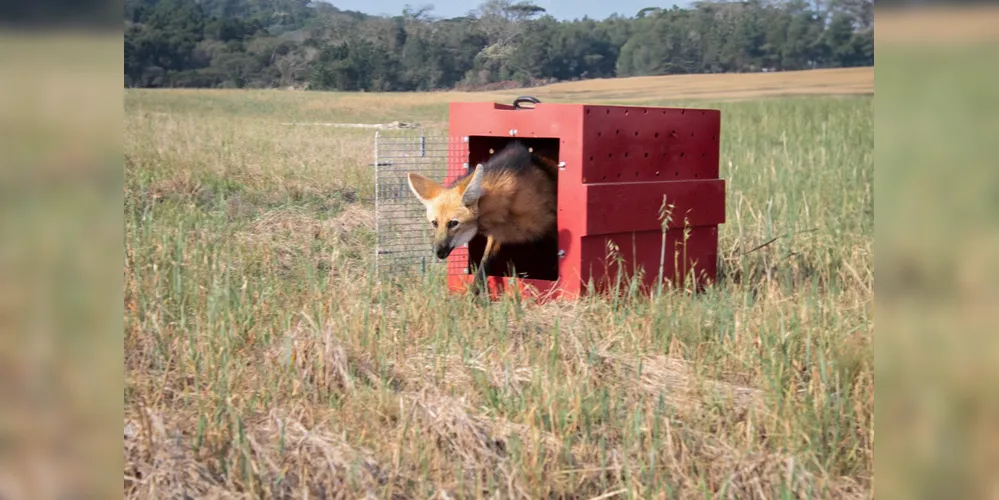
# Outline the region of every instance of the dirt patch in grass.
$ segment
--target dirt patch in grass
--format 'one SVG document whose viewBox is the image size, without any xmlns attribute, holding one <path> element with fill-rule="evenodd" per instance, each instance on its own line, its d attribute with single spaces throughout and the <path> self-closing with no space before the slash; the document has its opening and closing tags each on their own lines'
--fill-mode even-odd
<svg viewBox="0 0 999 500">
<path fill-rule="evenodd" d="M 251 242 L 267 241 L 282 246 L 291 246 L 302 247 L 307 246 L 308 242 L 315 239 L 344 241 L 355 231 L 359 229 L 374 230 L 374 215 L 373 210 L 351 204 L 344 206 L 340 213 L 328 219 L 318 218 L 314 212 L 298 207 L 287 207 L 269 211 L 252 222 L 247 230 L 241 233 L 242 238 Z"/>
<path fill-rule="evenodd" d="M 374 210 L 354 204 L 346 204 L 338 214 L 328 218 L 320 218 L 314 210 L 302 207 L 284 207 L 268 211 L 248 224 L 247 229 L 237 232 L 237 240 L 250 247 L 262 249 L 266 255 L 273 256 L 282 272 L 290 270 L 304 257 L 319 268 L 328 269 L 331 261 L 345 253 L 356 255 L 357 245 L 352 244 L 358 236 L 358 230 L 374 231 Z"/>
</svg>

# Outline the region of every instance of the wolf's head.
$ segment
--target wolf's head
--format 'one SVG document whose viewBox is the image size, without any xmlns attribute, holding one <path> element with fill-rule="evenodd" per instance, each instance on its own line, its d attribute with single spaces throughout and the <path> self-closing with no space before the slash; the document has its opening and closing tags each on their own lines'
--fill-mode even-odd
<svg viewBox="0 0 999 500">
<path fill-rule="evenodd" d="M 413 172 L 407 175 L 410 189 L 426 208 L 428 220 L 432 226 L 434 233 L 433 243 L 434 252 L 439 259 L 446 259 L 453 249 L 469 242 L 478 233 L 478 202 L 483 193 L 482 180 L 482 169 L 480 164 L 473 172 L 450 187 L 445 187 L 422 175 Z"/>
</svg>

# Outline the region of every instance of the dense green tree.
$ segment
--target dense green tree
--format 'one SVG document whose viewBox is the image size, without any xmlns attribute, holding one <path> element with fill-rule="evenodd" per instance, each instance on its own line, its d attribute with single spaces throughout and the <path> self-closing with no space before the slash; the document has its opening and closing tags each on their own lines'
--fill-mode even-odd
<svg viewBox="0 0 999 500">
<path fill-rule="evenodd" d="M 341 10 L 328 3 L 308 0 L 124 0 L 124 69 L 126 86 L 252 87 L 305 86 L 314 89 L 398 91 L 480 87 L 484 85 L 532 85 L 549 81 L 664 74 L 775 71 L 874 64 L 872 0 L 775 0 L 703 1 L 686 8 L 643 7 L 633 17 L 613 16 L 603 20 L 583 19 L 559 22 L 530 0 L 486 0 L 467 16 L 443 19 L 433 16 L 432 5 L 407 6 L 399 16 L 383 17 Z"/>
</svg>

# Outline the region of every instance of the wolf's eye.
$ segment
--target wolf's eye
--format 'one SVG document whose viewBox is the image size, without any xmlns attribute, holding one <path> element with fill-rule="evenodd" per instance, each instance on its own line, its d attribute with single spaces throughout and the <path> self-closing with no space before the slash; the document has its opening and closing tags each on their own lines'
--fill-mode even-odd
<svg viewBox="0 0 999 500">
<path fill-rule="evenodd" d="M 451 220 L 450 222 L 449 220 L 447 227 L 450 229 L 452 229 L 458 225 L 458 221 L 456 220 Z"/>
<path fill-rule="evenodd" d="M 438 222 L 435 220 L 434 220 L 430 222 L 434 228 L 437 228 L 438 226 Z"/>
</svg>

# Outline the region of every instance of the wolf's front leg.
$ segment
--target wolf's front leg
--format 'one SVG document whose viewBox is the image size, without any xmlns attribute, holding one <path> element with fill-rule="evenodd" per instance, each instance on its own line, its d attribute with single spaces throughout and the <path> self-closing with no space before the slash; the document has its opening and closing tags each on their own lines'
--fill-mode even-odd
<svg viewBox="0 0 999 500">
<path fill-rule="evenodd" d="M 488 286 L 486 281 L 488 269 L 499 248 L 499 244 L 494 240 L 492 236 L 488 236 L 484 252 L 472 284 L 473 292 L 477 295 L 484 290 L 488 295 Z"/>
<path fill-rule="evenodd" d="M 481 294 L 481 292 L 487 288 L 486 284 L 485 262 L 481 260 L 475 272 L 475 276 L 471 285 L 470 290 L 472 294 L 477 296 Z"/>
</svg>

